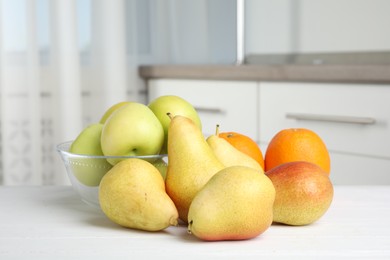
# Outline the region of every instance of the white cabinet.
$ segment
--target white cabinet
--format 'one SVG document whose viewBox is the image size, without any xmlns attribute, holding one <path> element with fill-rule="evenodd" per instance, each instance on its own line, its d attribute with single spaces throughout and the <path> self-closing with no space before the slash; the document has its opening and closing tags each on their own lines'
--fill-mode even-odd
<svg viewBox="0 0 390 260">
<path fill-rule="evenodd" d="M 390 184 L 390 86 L 380 85 L 368 85 L 304 83 L 292 83 L 260 82 L 259 87 L 259 100 L 260 136 L 261 146 L 265 147 L 275 133 L 284 128 L 305 128 L 312 129 L 321 136 L 331 153 L 331 177 L 336 184 Z"/>
<path fill-rule="evenodd" d="M 206 136 L 214 133 L 216 124 L 221 124 L 221 131 L 235 131 L 243 133 L 255 139 L 259 144 L 264 154 L 268 143 L 277 132 L 285 128 L 306 128 L 314 130 L 324 141 L 330 151 L 331 159 L 331 177 L 334 184 L 390 184 L 390 85 L 310 83 L 237 81 L 207 80 L 157 79 L 148 81 L 148 97 L 149 101 L 159 96 L 171 94 L 180 96 L 192 103 L 199 113 L 203 126 L 203 131 Z"/>
<path fill-rule="evenodd" d="M 220 132 L 234 131 L 246 134 L 259 141 L 258 133 L 257 100 L 258 93 L 257 82 L 197 80 L 158 79 L 160 80 L 150 80 L 148 83 L 148 102 L 161 95 L 177 95 L 189 101 L 196 109 L 201 119 L 203 132 L 206 137 L 215 133 L 216 124 L 220 124 Z"/>
</svg>

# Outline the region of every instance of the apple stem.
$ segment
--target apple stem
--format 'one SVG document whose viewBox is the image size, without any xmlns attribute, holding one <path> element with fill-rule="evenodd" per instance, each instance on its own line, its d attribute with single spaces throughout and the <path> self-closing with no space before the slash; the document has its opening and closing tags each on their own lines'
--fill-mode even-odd
<svg viewBox="0 0 390 260">
<path fill-rule="evenodd" d="M 173 119 L 173 117 L 171 113 L 169 112 L 166 113 L 170 119 Z"/>
</svg>

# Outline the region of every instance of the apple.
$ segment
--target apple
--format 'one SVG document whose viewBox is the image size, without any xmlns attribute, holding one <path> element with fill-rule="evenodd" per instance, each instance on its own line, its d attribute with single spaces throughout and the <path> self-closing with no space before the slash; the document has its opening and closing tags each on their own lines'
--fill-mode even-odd
<svg viewBox="0 0 390 260">
<path fill-rule="evenodd" d="M 166 179 L 167 166 L 167 162 L 164 161 L 164 159 L 157 159 L 156 161 L 152 162 L 153 166 L 154 166 L 158 169 L 164 180 Z"/>
<path fill-rule="evenodd" d="M 112 106 L 108 109 L 106 111 L 103 115 L 99 122 L 102 124 L 104 124 L 109 116 L 115 111 L 121 107 L 130 103 L 127 101 L 123 101 L 118 103 L 117 103 Z"/>
<path fill-rule="evenodd" d="M 138 156 L 159 154 L 164 142 L 164 131 L 160 122 L 152 111 L 146 105 L 135 102 L 129 102 L 129 103 L 117 109 L 107 120 L 104 125 L 101 136 L 101 144 L 104 155 L 109 156 Z M 107 161 L 114 165 L 125 158 L 108 158 Z"/>
<path fill-rule="evenodd" d="M 189 102 L 182 98 L 178 96 L 172 95 L 163 95 L 165 96 L 160 96 L 150 102 L 148 106 L 153 112 L 162 124 L 164 131 L 164 142 L 163 147 L 161 153 L 167 153 L 167 146 L 168 130 L 171 119 L 167 115 L 168 112 L 174 116 L 179 115 L 184 116 L 190 119 L 202 130 L 202 126 L 200 118 L 197 112 L 193 106 Z"/>
<path fill-rule="evenodd" d="M 112 165 L 104 158 L 93 158 L 71 157 L 69 164 L 74 174 L 78 181 L 87 186 L 98 186 L 102 177 L 106 174 L 106 172 L 112 168 Z M 88 126 L 82 131 L 72 143 L 69 149 L 69 152 L 76 154 L 86 155 L 103 156 L 100 140 L 103 127 L 103 124 L 97 123 Z"/>
</svg>

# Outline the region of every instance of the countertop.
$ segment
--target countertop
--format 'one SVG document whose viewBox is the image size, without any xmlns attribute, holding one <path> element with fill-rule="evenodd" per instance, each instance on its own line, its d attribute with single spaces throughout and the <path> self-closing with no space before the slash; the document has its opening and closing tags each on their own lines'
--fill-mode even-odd
<svg viewBox="0 0 390 260">
<path fill-rule="evenodd" d="M 340 64 L 268 64 L 245 64 L 243 65 L 161 65 L 139 66 L 139 74 L 144 80 L 165 78 L 180 79 L 229 80 L 260 81 L 305 82 L 347 83 L 377 84 L 386 84 L 390 83 L 390 65 L 384 64 L 356 64 L 358 65 L 348 64 L 344 65 Z"/>
<path fill-rule="evenodd" d="M 12 187 L 2 186 L 0 190 L 0 259 L 72 259 L 76 258 L 111 259 L 121 258 L 130 259 L 180 259 L 282 259 L 338 259 L 343 258 L 376 259 L 390 259 L 390 186 L 335 186 L 334 200 L 328 212 L 318 221 L 312 225 L 296 227 L 274 224 L 264 233 L 254 239 L 242 241 L 203 242 L 188 234 L 184 225 L 169 228 L 160 232 L 146 232 L 123 228 L 109 221 L 101 211 L 85 204 L 77 196 L 71 186 L 42 186 Z"/>
</svg>

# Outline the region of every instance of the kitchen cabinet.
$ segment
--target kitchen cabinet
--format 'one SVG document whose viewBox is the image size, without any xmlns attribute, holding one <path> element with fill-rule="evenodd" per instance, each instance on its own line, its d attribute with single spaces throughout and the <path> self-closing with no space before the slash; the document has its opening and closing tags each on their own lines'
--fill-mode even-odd
<svg viewBox="0 0 390 260">
<path fill-rule="evenodd" d="M 350 184 L 390 184 L 390 86 L 386 85 L 352 84 L 318 83 L 259 82 L 259 112 L 258 116 L 260 120 L 260 144 L 265 147 L 275 133 L 284 128 L 307 128 L 313 130 L 321 136 L 330 151 L 331 157 L 331 177 L 335 183 Z"/>
<path fill-rule="evenodd" d="M 214 132 L 215 124 L 221 124 L 221 130 L 241 132 L 251 137 L 258 142 L 264 154 L 268 143 L 277 132 L 285 128 L 308 128 L 319 134 L 326 144 L 330 152 L 331 158 L 331 179 L 336 184 L 390 184 L 390 85 L 382 84 L 358 84 L 282 82 L 211 80 L 173 79 L 150 79 L 148 83 L 149 101 L 161 95 L 172 94 L 181 96 L 193 104 L 198 110 L 204 126 L 203 130 L 206 136 Z"/>
</svg>

